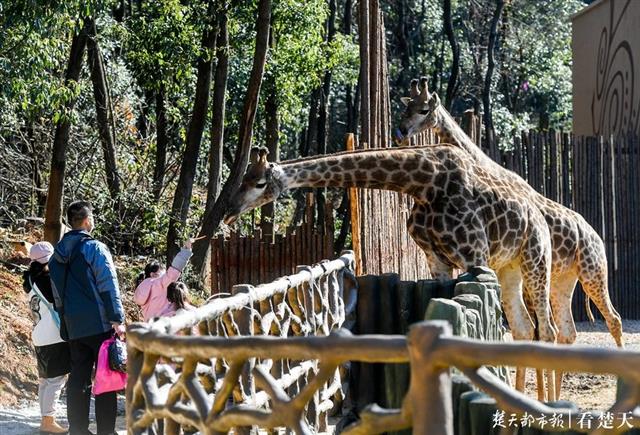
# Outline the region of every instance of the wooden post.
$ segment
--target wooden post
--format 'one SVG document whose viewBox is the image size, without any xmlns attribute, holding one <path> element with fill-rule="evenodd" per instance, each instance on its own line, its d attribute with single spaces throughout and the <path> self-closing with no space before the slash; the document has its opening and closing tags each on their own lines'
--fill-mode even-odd
<svg viewBox="0 0 640 435">
<path fill-rule="evenodd" d="M 410 329 L 407 343 L 411 366 L 411 378 L 409 396 L 413 413 L 413 433 L 425 435 L 453 435 L 453 412 L 451 400 L 451 377 L 448 365 L 441 365 L 432 358 L 432 352 L 437 348 L 439 337 L 452 335 L 451 328 L 447 321 L 425 321 L 413 325 Z"/>
<path fill-rule="evenodd" d="M 252 304 L 244 309 L 239 310 L 234 313 L 234 317 L 238 326 L 240 336 L 254 336 L 253 319 L 253 306 Z M 255 364 L 255 358 L 249 358 L 246 362 L 242 371 L 240 382 L 244 401 L 249 397 L 255 397 L 255 387 L 253 378 L 251 374 Z M 253 287 L 249 285 L 234 285 L 232 288 L 232 295 L 236 295 L 242 293 L 250 293 Z M 251 427 L 236 427 L 234 433 L 241 435 L 248 435 L 253 433 Z"/>
<path fill-rule="evenodd" d="M 355 267 L 356 275 L 362 275 L 362 270 L 361 241 L 360 239 L 361 233 L 359 210 L 358 188 L 353 187 L 349 189 L 350 214 L 352 238 L 352 246 L 355 256 Z M 355 138 L 353 133 L 347 133 L 346 150 L 349 151 L 353 151 L 355 147 Z"/>
<path fill-rule="evenodd" d="M 144 354 L 138 349 L 134 347 L 128 342 L 127 345 L 127 367 L 129 375 L 127 379 L 125 409 L 126 407 L 126 419 L 127 427 L 131 429 L 136 418 L 136 410 L 144 407 L 144 401 L 141 394 L 137 395 L 135 393 L 135 384 L 139 379 L 143 370 Z M 132 429 L 127 432 L 132 434 Z"/>
</svg>

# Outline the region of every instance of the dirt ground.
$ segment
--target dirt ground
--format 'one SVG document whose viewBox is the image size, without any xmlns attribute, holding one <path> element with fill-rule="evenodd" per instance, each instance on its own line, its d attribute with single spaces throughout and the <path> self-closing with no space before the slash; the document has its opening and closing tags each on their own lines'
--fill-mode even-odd
<svg viewBox="0 0 640 435">
<path fill-rule="evenodd" d="M 0 353 L 2 360 L 0 367 L 0 406 L 18 406 L 23 402 L 33 401 L 37 396 L 37 371 L 30 337 L 32 326 L 32 322 L 25 295 L 23 291 L 20 277 L 16 274 L 8 271 L 0 266 Z"/>
<path fill-rule="evenodd" d="M 603 375 L 587 373 L 565 373 L 562 386 L 561 399 L 574 402 L 583 410 L 604 409 L 608 408 L 615 402 L 616 386 L 616 378 L 612 375 Z M 608 332 L 604 321 L 597 321 L 592 324 L 588 322 L 580 322 L 576 324 L 578 332 L 576 344 L 612 348 L 616 348 L 614 340 Z M 623 337 L 626 349 L 640 351 L 640 321 L 630 320 L 623 320 Z M 535 371 L 527 370 L 527 394 L 533 397 L 537 397 L 536 388 Z"/>
</svg>

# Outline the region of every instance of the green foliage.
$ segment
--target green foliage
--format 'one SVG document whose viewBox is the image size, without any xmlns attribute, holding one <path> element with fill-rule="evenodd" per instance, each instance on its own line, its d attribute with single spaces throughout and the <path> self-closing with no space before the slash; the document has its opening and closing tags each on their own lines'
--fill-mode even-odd
<svg viewBox="0 0 640 435">
<path fill-rule="evenodd" d="M 3 108 L 0 112 L 0 123 L 17 122 L 19 118 L 34 119 L 43 116 L 53 116 L 56 112 L 58 120 L 62 114 L 58 110 L 68 98 L 78 94 L 77 85 L 67 89 L 64 85 L 64 60 L 68 55 L 69 34 L 75 29 L 75 21 L 65 13 L 55 14 L 47 8 L 43 8 L 41 17 L 35 18 L 30 8 L 20 9 L 14 4 L 14 9 L 7 11 L 0 33 L 0 100 Z M 48 73 L 48 80 L 43 80 L 43 71 Z"/>
<path fill-rule="evenodd" d="M 508 2 L 502 16 L 494 55 L 496 64 L 491 94 L 494 123 L 498 137 L 507 138 L 519 130 L 533 128 L 571 129 L 571 33 L 570 16 L 585 6 L 582 0 L 546 0 L 544 1 Z M 389 50 L 391 55 L 391 81 L 399 86 L 391 91 L 396 117 L 402 110 L 399 98 L 407 93 L 409 80 L 420 75 L 428 75 L 430 88 L 439 92 L 442 98 L 446 90 L 452 59 L 451 49 L 442 28 L 442 0 L 426 0 L 421 2 L 401 0 L 386 4 L 387 28 L 391 30 Z M 461 50 L 459 83 L 451 110 L 457 115 L 472 107 L 482 111 L 481 97 L 487 63 L 486 55 L 491 17 L 495 8 L 495 2 L 486 0 L 478 1 L 452 0 L 452 10 L 454 31 Z"/>
<path fill-rule="evenodd" d="M 97 211 L 97 234 L 121 252 L 159 255 L 164 251 L 168 217 L 194 99 L 197 58 L 215 53 L 201 53 L 202 34 L 213 18 L 209 3 L 160 0 L 149 2 L 66 2 L 15 0 L 0 3 L 0 154 L 0 192 L 13 192 L 0 207 L 1 223 L 29 215 L 42 215 L 55 125 L 65 118 L 71 121 L 64 204 L 81 197 L 93 201 Z M 296 158 L 307 127 L 311 94 L 321 85 L 327 72 L 331 72 L 328 152 L 343 150 L 346 115 L 346 87 L 354 97 L 359 67 L 355 6 L 352 35 L 341 34 L 345 1 L 337 1 L 336 35 L 327 42 L 328 0 L 272 0 L 272 45 L 269 51 L 254 130 L 254 144 L 264 145 L 266 114 L 264 104 L 268 92 L 275 88 L 280 124 L 280 158 Z M 513 2 L 496 48 L 497 66 L 492 89 L 494 124 L 500 137 L 541 124 L 541 118 L 548 118 L 548 127 L 567 128 L 571 117 L 571 68 L 569 15 L 583 6 L 580 0 L 546 0 L 542 2 Z M 441 0 L 382 2 L 388 45 L 392 114 L 401 113 L 400 96 L 406 95 L 409 79 L 427 74 L 432 89 L 444 94 L 452 55 L 443 33 Z M 96 124 L 95 103 L 88 69 L 85 63 L 79 83 L 63 84 L 72 36 L 80 30 L 87 15 L 96 19 L 98 41 L 105 62 L 122 189 L 119 208 L 108 195 L 104 174 L 104 164 Z M 234 154 L 239 120 L 253 59 L 258 0 L 228 3 L 229 61 L 225 131 L 226 156 Z M 486 37 L 494 1 L 453 1 L 454 26 L 462 54 L 460 83 L 453 106 L 454 115 L 478 105 L 486 63 Z M 196 176 L 191 210 L 184 234 L 194 234 L 201 223 L 206 197 L 210 135 L 207 119 Z M 160 201 L 151 195 L 157 143 L 156 95 L 162 90 L 167 116 L 168 152 Z M 287 198 L 277 203 L 276 225 L 282 229 L 288 227 L 296 202 Z M 244 215 L 239 226 L 245 233 L 253 230 L 253 217 Z M 72 112 L 64 109 L 69 99 L 78 99 Z M 229 157 L 223 164 L 223 179 L 229 175 Z"/>
<path fill-rule="evenodd" d="M 158 90 L 162 86 L 169 93 L 178 92 L 192 81 L 193 75 L 192 61 L 198 56 L 202 26 L 195 20 L 202 14 L 200 9 L 194 10 L 177 0 L 162 0 L 147 3 L 143 9 L 129 20 L 126 27 L 123 31 L 126 57 L 137 81 L 143 88 Z"/>
<path fill-rule="evenodd" d="M 544 2 L 524 2 L 512 8 L 512 28 L 508 34 L 503 48 L 505 61 L 502 66 L 502 76 L 506 87 L 513 91 L 524 86 L 529 88 L 516 98 L 511 107 L 507 106 L 514 114 L 528 112 L 532 114 L 532 121 L 537 120 L 542 113 L 549 116 L 549 126 L 558 129 L 570 129 L 572 112 L 571 107 L 571 35 L 570 16 L 585 6 L 580 0 L 548 0 Z"/>
</svg>

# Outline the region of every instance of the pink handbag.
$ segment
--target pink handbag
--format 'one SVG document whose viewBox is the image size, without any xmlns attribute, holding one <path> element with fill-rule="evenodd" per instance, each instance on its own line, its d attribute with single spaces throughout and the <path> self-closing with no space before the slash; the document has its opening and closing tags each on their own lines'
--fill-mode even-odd
<svg viewBox="0 0 640 435">
<path fill-rule="evenodd" d="M 119 371 L 112 370 L 109 366 L 109 345 L 115 341 L 114 337 L 106 340 L 100 345 L 96 370 L 95 381 L 93 385 L 93 394 L 98 395 L 109 392 L 123 390 L 126 386 L 127 378 L 127 374 Z"/>
</svg>

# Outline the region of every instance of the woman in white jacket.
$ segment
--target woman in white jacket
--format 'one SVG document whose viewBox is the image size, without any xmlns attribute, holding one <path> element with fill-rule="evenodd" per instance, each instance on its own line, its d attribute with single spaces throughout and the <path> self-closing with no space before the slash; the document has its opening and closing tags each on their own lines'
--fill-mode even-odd
<svg viewBox="0 0 640 435">
<path fill-rule="evenodd" d="M 24 274 L 24 291 L 28 293 L 29 303 L 34 322 L 32 337 L 37 359 L 39 379 L 39 388 L 38 393 L 42 419 L 40 429 L 40 434 L 62 434 L 69 431 L 57 423 L 55 419 L 55 403 L 64 385 L 66 376 L 70 370 L 70 357 L 68 344 L 61 339 L 59 330 L 60 320 L 54 309 L 54 301 L 48 267 L 48 263 L 54 251 L 53 246 L 47 242 L 40 242 L 33 245 L 30 250 L 29 255 L 32 261 L 28 270 Z"/>
</svg>

